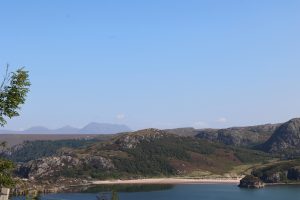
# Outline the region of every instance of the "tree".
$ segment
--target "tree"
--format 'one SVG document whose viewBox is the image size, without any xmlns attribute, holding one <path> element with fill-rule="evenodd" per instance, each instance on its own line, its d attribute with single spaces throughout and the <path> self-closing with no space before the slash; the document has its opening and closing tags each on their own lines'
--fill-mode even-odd
<svg viewBox="0 0 300 200">
<path fill-rule="evenodd" d="M 2 82 L 0 86 L 0 126 L 4 126 L 7 122 L 6 123 L 6 118 L 11 118 L 19 115 L 18 111 L 19 111 L 21 105 L 25 103 L 26 96 L 29 91 L 30 84 L 28 71 L 25 71 L 23 67 L 14 72 L 8 72 L 9 67 L 7 65 L 5 75 Z M 14 165 L 11 161 L 4 159 L 0 158 L 0 187 L 11 187 L 14 183 L 12 176 L 12 170 L 14 169 Z M 5 148 L 6 142 L 0 142 L 0 147 L 2 150 Z"/>
<path fill-rule="evenodd" d="M 20 105 L 24 104 L 26 96 L 29 91 L 30 84 L 28 71 L 25 71 L 24 68 L 20 68 L 15 72 L 8 72 L 8 65 L 6 68 L 6 72 L 3 80 L 0 86 L 0 125 L 3 126 L 7 123 L 5 117 L 11 118 L 16 116 L 20 116 L 18 112 L 20 108 Z"/>
<path fill-rule="evenodd" d="M 13 162 L 4 159 L 0 159 L 0 187 L 10 187 L 14 185 L 14 182 L 12 177 L 11 174 L 14 168 L 14 166 Z"/>
</svg>

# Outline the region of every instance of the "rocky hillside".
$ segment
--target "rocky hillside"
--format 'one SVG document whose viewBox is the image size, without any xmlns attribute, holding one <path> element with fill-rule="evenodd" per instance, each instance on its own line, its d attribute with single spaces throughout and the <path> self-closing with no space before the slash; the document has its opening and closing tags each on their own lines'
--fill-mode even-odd
<svg viewBox="0 0 300 200">
<path fill-rule="evenodd" d="M 167 129 L 165 130 L 166 132 L 174 134 L 181 136 L 196 136 L 199 132 L 199 130 L 194 128 L 188 127 L 187 128 L 183 128 Z"/>
<path fill-rule="evenodd" d="M 209 140 L 211 141 L 218 142 L 228 145 L 239 146 L 252 146 L 263 143 L 264 142 L 268 140 L 274 132 L 280 125 L 281 124 L 268 124 L 264 125 L 255 126 L 243 127 L 236 127 L 224 129 L 208 129 L 198 130 L 198 134 L 196 134 L 196 137 Z"/>
<path fill-rule="evenodd" d="M 28 178 L 35 181 L 50 180 L 55 181 L 59 178 L 75 180 L 106 179 L 116 178 L 121 179 L 167 176 L 183 176 L 224 175 L 248 172 L 252 170 L 252 175 L 266 183 L 279 183 L 300 181 L 300 160 L 295 159 L 289 160 L 274 159 L 278 156 L 287 155 L 289 159 L 300 155 L 300 119 L 293 119 L 283 124 L 267 125 L 221 129 L 213 129 L 199 130 L 191 128 L 174 129 L 168 130 L 148 129 L 115 135 L 104 138 L 95 138 L 87 140 L 38 141 L 28 142 L 18 146 L 10 153 L 8 158 L 20 162 L 15 174 L 22 178 Z M 273 153 L 271 154 L 244 147 L 256 147 L 260 150 Z M 258 182 L 254 180 L 254 186 Z M 246 185 L 250 182 L 245 180 Z"/>
<path fill-rule="evenodd" d="M 31 179 L 57 178 L 63 176 L 73 176 L 73 169 L 80 169 L 84 170 L 86 166 L 92 167 L 96 170 L 102 171 L 114 169 L 115 167 L 111 160 L 108 159 L 101 156 L 97 156 L 87 155 L 84 157 L 80 157 L 68 155 L 63 155 L 57 156 L 46 157 L 27 162 L 27 163 L 20 165 L 17 170 L 17 174 L 23 177 Z"/>
<path fill-rule="evenodd" d="M 97 179 L 118 178 L 131 178 L 161 176 L 180 175 L 186 175 L 195 172 L 202 172 L 216 174 L 222 174 L 226 173 L 238 165 L 260 162 L 270 158 L 266 154 L 251 150 L 230 147 L 193 137 L 183 137 L 164 131 L 156 129 L 148 129 L 130 133 L 119 135 L 108 141 L 97 142 L 82 148 L 65 148 L 61 149 L 54 155 L 35 159 L 20 165 L 16 173 L 21 177 L 33 179 L 37 180 L 41 179 L 56 179 L 56 177 Z"/>
<path fill-rule="evenodd" d="M 279 127 L 276 130 L 272 137 L 259 147 L 261 149 L 268 152 L 275 153 L 281 153 L 293 155 L 297 155 L 300 154 L 300 118 L 295 118 L 283 124 Z"/>
<path fill-rule="evenodd" d="M 269 164 L 263 167 L 260 167 L 254 170 L 252 173 L 255 177 L 257 177 L 261 180 L 266 183 L 291 183 L 295 182 L 300 181 L 300 160 L 295 159 L 297 160 L 280 161 Z"/>
<path fill-rule="evenodd" d="M 11 160 L 15 162 L 26 162 L 43 157 L 51 156 L 56 154 L 61 148 L 71 148 L 75 149 L 80 148 L 84 148 L 84 147 L 97 142 L 104 141 L 108 140 L 109 137 L 94 137 L 96 138 L 86 139 L 80 139 L 58 140 L 44 140 L 30 141 L 26 141 L 21 144 L 16 145 L 5 150 L 0 153 L 0 156 Z"/>
</svg>

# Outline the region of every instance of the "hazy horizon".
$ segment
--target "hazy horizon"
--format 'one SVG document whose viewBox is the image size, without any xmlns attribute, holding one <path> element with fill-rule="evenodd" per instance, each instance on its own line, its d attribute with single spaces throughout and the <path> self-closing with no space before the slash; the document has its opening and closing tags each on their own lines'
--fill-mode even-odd
<svg viewBox="0 0 300 200">
<path fill-rule="evenodd" d="M 190 126 L 177 126 L 164 128 L 150 127 L 145 127 L 138 129 L 131 129 L 131 127 L 126 124 L 118 123 L 97 122 L 91 122 L 83 126 L 77 126 L 65 125 L 57 127 L 49 127 L 41 125 L 37 125 L 31 126 L 25 129 L 9 129 L 5 127 L 0 128 L 0 131 L 14 131 L 18 132 L 27 131 L 30 129 L 35 128 L 45 128 L 52 131 L 53 130 L 57 130 L 63 128 L 70 128 L 81 129 L 90 124 L 96 123 L 99 124 L 118 125 L 122 125 L 126 126 L 132 130 L 132 131 L 136 131 L 146 129 L 156 128 L 159 129 L 170 129 L 185 128 L 204 129 L 220 129 L 233 128 L 240 127 L 255 126 L 260 125 L 273 124 L 284 123 L 294 118 L 287 119 L 289 120 L 278 122 L 268 122 L 257 124 L 251 124 L 237 125 L 218 127 L 208 127 L 202 126 L 204 127 Z"/>
<path fill-rule="evenodd" d="M 86 2 L 58 1 L 45 2 L 28 0 L 23 2 L 2 1 L 0 16 L 1 25 L 0 76 L 4 73 L 6 64 L 10 64 L 12 71 L 21 66 L 26 66 L 32 83 L 31 90 L 19 117 L 9 120 L 4 129 L 22 130 L 34 126 L 43 126 L 53 129 L 65 126 L 82 127 L 91 122 L 122 124 L 128 125 L 131 129 L 156 128 L 162 129 L 184 127 L 207 128 L 217 128 L 285 122 L 300 115 L 299 103 L 300 99 L 299 59 L 300 51 L 300 1 L 295 0 L 287 1 L 268 0 L 264 1 L 207 0 L 201 1 L 115 1 L 90 1 Z"/>
</svg>

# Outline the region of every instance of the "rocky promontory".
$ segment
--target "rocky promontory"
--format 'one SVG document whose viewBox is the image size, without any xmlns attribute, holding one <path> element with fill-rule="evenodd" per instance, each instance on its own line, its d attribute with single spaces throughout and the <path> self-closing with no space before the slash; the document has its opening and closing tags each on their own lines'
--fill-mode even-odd
<svg viewBox="0 0 300 200">
<path fill-rule="evenodd" d="M 265 185 L 259 178 L 252 175 L 248 175 L 244 177 L 240 182 L 239 187 L 244 188 L 251 188 L 256 189 L 263 188 Z"/>
</svg>

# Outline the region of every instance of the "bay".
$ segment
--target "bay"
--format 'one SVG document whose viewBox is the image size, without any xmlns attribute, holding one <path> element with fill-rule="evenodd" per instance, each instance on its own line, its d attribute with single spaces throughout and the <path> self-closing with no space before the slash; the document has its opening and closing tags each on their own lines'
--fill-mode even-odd
<svg viewBox="0 0 300 200">
<path fill-rule="evenodd" d="M 278 200 L 287 200 L 300 199 L 300 186 L 296 185 L 270 186 L 263 189 L 243 189 L 239 188 L 235 185 L 212 185 L 196 184 L 194 185 L 139 185 L 107 186 L 99 186 L 86 189 L 81 192 L 73 193 L 68 193 L 50 194 L 42 196 L 42 200 L 97 200 L 97 195 L 101 194 L 108 196 L 110 195 L 106 192 L 113 190 L 118 191 L 119 200 L 241 200 L 239 199 L 248 200 L 263 200 L 267 199 Z M 14 199 L 14 200 L 23 199 L 19 197 Z"/>
</svg>

